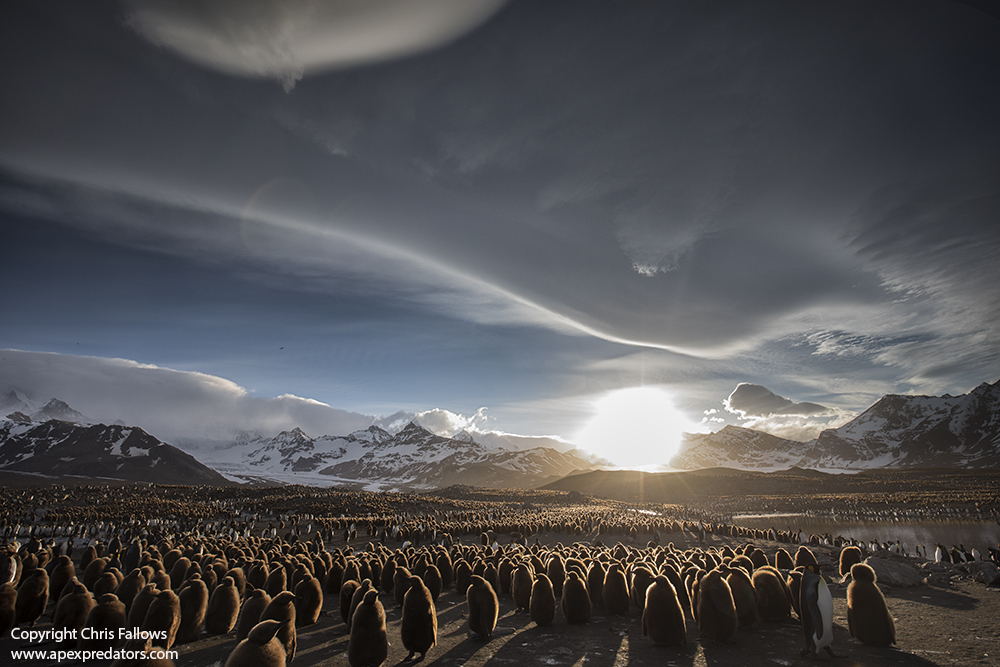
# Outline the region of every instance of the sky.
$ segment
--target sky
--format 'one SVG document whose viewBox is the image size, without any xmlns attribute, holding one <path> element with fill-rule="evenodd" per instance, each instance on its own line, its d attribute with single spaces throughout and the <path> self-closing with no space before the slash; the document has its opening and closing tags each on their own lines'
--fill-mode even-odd
<svg viewBox="0 0 1000 667">
<path fill-rule="evenodd" d="M 460 429 L 551 437 L 609 455 L 632 448 L 635 462 L 659 463 L 681 432 L 741 425 L 803 440 L 847 421 L 885 394 L 961 394 L 1000 375 L 1000 16 L 979 3 L 950 1 L 625 3 L 606 1 L 393 0 L 146 2 L 5 3 L 0 11 L 0 394 L 10 387 L 41 401 L 56 396 L 93 419 L 133 422 L 173 438 L 300 425 L 312 435 L 341 434 L 393 416 L 417 415 L 446 435 Z"/>
</svg>

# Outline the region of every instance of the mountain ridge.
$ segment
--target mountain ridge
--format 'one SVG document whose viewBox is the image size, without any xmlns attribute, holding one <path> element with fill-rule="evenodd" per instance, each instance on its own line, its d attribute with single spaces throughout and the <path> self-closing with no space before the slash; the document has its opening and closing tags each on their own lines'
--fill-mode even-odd
<svg viewBox="0 0 1000 667">
<path fill-rule="evenodd" d="M 0 470 L 57 476 L 68 475 L 159 483 L 202 484 L 226 485 L 230 483 L 226 477 L 202 464 L 192 456 L 173 446 L 162 442 L 138 427 L 98 424 L 79 425 L 66 421 L 52 419 L 42 422 L 0 421 Z"/>
<path fill-rule="evenodd" d="M 740 427 L 728 426 L 713 434 L 689 434 L 678 453 L 669 461 L 672 467 L 684 469 L 729 465 L 749 470 L 777 469 L 794 465 L 806 468 L 856 470 L 871 468 L 947 467 L 1000 467 L 1000 380 L 992 384 L 985 382 L 965 394 L 936 396 L 887 394 L 849 422 L 835 429 L 824 430 L 817 438 L 803 443 Z"/>
<path fill-rule="evenodd" d="M 271 437 L 241 430 L 230 440 L 176 447 L 163 442 L 138 427 L 87 423 L 86 417 L 55 397 L 41 405 L 14 388 L 0 395 L 0 411 L 15 408 L 0 424 L 0 469 L 159 481 L 171 475 L 182 481 L 233 478 L 328 485 L 344 484 L 376 489 L 429 489 L 456 484 L 497 488 L 508 486 L 534 487 L 557 479 L 605 467 L 607 463 L 576 449 L 506 447 L 494 439 L 488 444 L 476 441 L 476 434 L 463 429 L 451 437 L 435 434 L 411 418 L 394 434 L 376 424 L 344 435 L 313 437 L 297 426 Z M 922 396 L 887 394 L 849 422 L 805 443 L 730 424 L 715 433 L 686 434 L 681 448 L 666 464 L 674 470 L 727 469 L 770 471 L 797 469 L 859 471 L 869 469 L 1000 467 L 1000 383 L 983 383 L 964 395 Z M 176 471 L 156 467 L 165 459 Z M 148 456 L 154 449 L 163 456 Z"/>
<path fill-rule="evenodd" d="M 248 473 L 270 478 L 285 478 L 297 474 L 308 474 L 331 483 L 339 481 L 388 484 L 392 487 L 428 489 L 456 483 L 497 488 L 505 486 L 532 486 L 579 470 L 594 469 L 594 464 L 576 453 L 566 453 L 545 447 L 523 450 L 494 450 L 479 444 L 468 431 L 452 438 L 435 434 L 412 420 L 396 433 L 392 434 L 376 425 L 342 436 L 326 435 L 312 438 L 299 429 L 284 431 L 272 438 L 259 437 L 225 448 L 229 473 L 235 475 Z M 235 457 L 241 458 L 241 466 L 233 465 Z"/>
</svg>

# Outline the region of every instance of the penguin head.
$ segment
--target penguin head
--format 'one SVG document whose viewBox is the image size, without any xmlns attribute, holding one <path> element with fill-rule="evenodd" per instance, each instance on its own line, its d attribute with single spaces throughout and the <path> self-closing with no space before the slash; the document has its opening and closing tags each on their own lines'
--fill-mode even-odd
<svg viewBox="0 0 1000 667">
<path fill-rule="evenodd" d="M 246 639 L 251 643 L 262 645 L 267 644 L 290 619 L 285 619 L 280 621 L 269 619 L 260 622 L 252 628 Z"/>
<path fill-rule="evenodd" d="M 806 570 L 816 575 L 821 575 L 822 566 L 816 563 L 809 563 L 804 566 Z"/>
<path fill-rule="evenodd" d="M 862 563 L 855 563 L 851 569 L 851 576 L 853 580 L 874 583 L 876 580 L 876 573 L 869 565 Z"/>
</svg>

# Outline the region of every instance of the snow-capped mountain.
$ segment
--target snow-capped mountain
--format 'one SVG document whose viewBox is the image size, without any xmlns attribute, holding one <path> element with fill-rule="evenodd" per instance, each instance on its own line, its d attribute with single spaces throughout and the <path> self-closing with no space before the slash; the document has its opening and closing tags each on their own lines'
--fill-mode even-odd
<svg viewBox="0 0 1000 667">
<path fill-rule="evenodd" d="M 57 420 L 75 423 L 86 422 L 88 421 L 87 417 L 72 408 L 63 401 L 53 398 L 48 401 L 42 408 L 34 412 L 31 416 L 31 420 L 37 422 L 42 422 L 52 420 Z"/>
<path fill-rule="evenodd" d="M 804 453 L 804 458 L 813 467 L 837 468 L 876 467 L 943 467 L 959 466 L 1000 467 L 1000 380 L 992 385 L 983 383 L 967 394 L 956 396 L 919 396 L 887 395 L 849 423 L 839 428 L 823 431 Z"/>
<path fill-rule="evenodd" d="M 301 474 L 315 480 L 318 475 L 332 482 L 378 482 L 391 487 L 429 488 L 458 483 L 489 487 L 530 486 L 583 469 L 591 469 L 595 465 L 577 453 L 565 453 L 542 447 L 525 451 L 491 450 L 476 442 L 471 434 L 464 432 L 453 438 L 436 435 L 412 421 L 394 435 L 377 426 L 342 436 L 326 436 L 311 438 L 300 429 L 282 432 L 273 438 L 250 437 L 226 449 L 226 470 L 229 474 L 287 480 Z"/>
<path fill-rule="evenodd" d="M 685 434 L 683 443 L 677 454 L 670 460 L 670 466 L 683 469 L 695 469 L 719 467 L 764 469 L 781 469 L 799 464 L 803 454 L 804 443 L 737 426 L 728 425 L 716 433 Z"/>
<path fill-rule="evenodd" d="M 139 428 L 116 425 L 80 425 L 53 419 L 41 423 L 6 420 L 0 421 L 0 470 L 35 473 L 55 476 L 68 475 L 178 484 L 226 484 L 229 480 L 180 450 L 157 439 Z"/>
<path fill-rule="evenodd" d="M 88 418 L 68 405 L 64 401 L 54 398 L 49 399 L 46 403 L 40 405 L 30 397 L 22 392 L 13 388 L 0 395 L 0 418 L 6 417 L 22 421 L 26 418 L 35 422 L 44 422 L 52 419 L 77 423 L 88 422 Z"/>
<path fill-rule="evenodd" d="M 33 411 L 31 405 L 30 398 L 18 390 L 12 388 L 0 395 L 0 415 L 7 415 L 14 412 L 18 412 L 22 414 L 27 414 Z"/>
<path fill-rule="evenodd" d="M 776 469 L 792 466 L 826 469 L 860 469 L 886 467 L 1000 467 L 1000 380 L 992 385 L 984 383 L 963 396 L 922 396 L 886 395 L 853 420 L 838 428 L 825 430 L 814 440 L 804 443 L 779 438 L 747 429 L 729 426 L 714 434 L 688 434 L 680 452 L 670 461 L 673 467 L 687 469 L 720 466 L 756 469 Z"/>
</svg>

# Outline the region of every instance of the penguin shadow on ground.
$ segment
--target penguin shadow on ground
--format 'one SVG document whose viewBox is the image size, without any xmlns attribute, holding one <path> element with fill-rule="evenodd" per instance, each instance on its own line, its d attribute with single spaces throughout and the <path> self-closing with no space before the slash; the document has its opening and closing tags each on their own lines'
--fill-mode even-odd
<svg viewBox="0 0 1000 667">
<path fill-rule="evenodd" d="M 468 610 L 464 597 L 452 592 L 447 594 L 443 593 L 435 604 L 438 620 L 439 636 L 453 636 L 463 634 L 468 631 L 467 618 Z"/>
<path fill-rule="evenodd" d="M 616 664 L 639 665 L 662 665 L 681 667 L 694 665 L 696 657 L 693 647 L 671 647 L 658 645 L 642 635 L 641 619 L 636 616 L 614 617 L 596 614 L 586 623 L 569 624 L 560 616 L 550 625 L 541 627 L 534 624 L 525 612 L 520 620 L 505 618 L 506 623 L 517 620 L 522 626 L 511 639 L 497 649 L 490 660 L 500 664 L 566 665 L 583 664 L 599 667 L 611 667 Z"/>
<path fill-rule="evenodd" d="M 907 600 L 913 603 L 931 605 L 961 611 L 974 610 L 979 604 L 977 600 L 964 593 L 934 588 L 921 587 L 909 589 L 898 589 L 886 594 L 886 599 L 890 606 L 894 599 Z"/>
<path fill-rule="evenodd" d="M 346 627 L 339 617 L 339 609 L 334 612 L 338 614 L 333 620 L 321 617 L 320 622 L 306 627 L 297 628 L 297 645 L 295 663 L 301 662 L 306 665 L 315 664 L 317 658 L 325 659 L 346 652 L 349 638 Z"/>
<path fill-rule="evenodd" d="M 223 635 L 210 636 L 202 634 L 197 641 L 179 645 L 175 644 L 172 649 L 178 651 L 178 658 L 175 662 L 177 667 L 211 665 L 217 662 L 224 663 L 227 657 L 237 645 L 234 631 Z"/>
<path fill-rule="evenodd" d="M 840 659 L 832 659 L 825 655 L 818 658 L 803 657 L 794 665 L 814 665 L 823 661 L 827 662 L 832 665 L 843 664 L 847 667 L 866 666 L 870 665 L 874 667 L 889 666 L 922 667 L 940 667 L 944 664 L 955 664 L 950 659 L 945 663 L 925 658 L 895 647 L 880 648 L 865 645 L 852 638 L 840 642 L 834 647 L 837 654 L 845 656 Z"/>
</svg>

